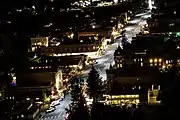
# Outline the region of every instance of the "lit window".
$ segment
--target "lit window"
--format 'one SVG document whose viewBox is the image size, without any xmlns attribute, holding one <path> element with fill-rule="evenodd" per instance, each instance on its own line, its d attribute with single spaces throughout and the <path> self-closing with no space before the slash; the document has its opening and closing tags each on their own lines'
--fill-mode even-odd
<svg viewBox="0 0 180 120">
<path fill-rule="evenodd" d="M 157 59 L 154 59 L 154 62 L 157 62 Z"/>
<path fill-rule="evenodd" d="M 166 60 L 166 64 L 168 64 L 168 60 Z"/>
<path fill-rule="evenodd" d="M 141 66 L 143 66 L 143 63 L 141 61 Z"/>
<path fill-rule="evenodd" d="M 150 66 L 153 66 L 153 64 L 150 64 Z"/>
<path fill-rule="evenodd" d="M 142 57 L 141 60 L 142 62 Z"/>
<path fill-rule="evenodd" d="M 122 68 L 122 64 L 120 64 L 121 69 Z"/>
<path fill-rule="evenodd" d="M 134 59 L 134 62 L 136 62 L 136 59 Z"/>
<path fill-rule="evenodd" d="M 119 64 L 117 66 L 119 69 Z"/>
<path fill-rule="evenodd" d="M 30 100 L 30 98 L 26 98 L 26 100 Z"/>
<path fill-rule="evenodd" d="M 160 66 L 163 64 L 159 63 L 159 67 Z"/>
<path fill-rule="evenodd" d="M 157 66 L 157 63 L 155 63 L 155 66 Z"/>
<path fill-rule="evenodd" d="M 162 59 L 159 59 L 159 62 L 162 62 Z"/>
<path fill-rule="evenodd" d="M 24 115 L 21 115 L 22 118 L 24 118 Z"/>
<path fill-rule="evenodd" d="M 153 61 L 151 58 L 149 62 L 152 63 Z"/>
</svg>

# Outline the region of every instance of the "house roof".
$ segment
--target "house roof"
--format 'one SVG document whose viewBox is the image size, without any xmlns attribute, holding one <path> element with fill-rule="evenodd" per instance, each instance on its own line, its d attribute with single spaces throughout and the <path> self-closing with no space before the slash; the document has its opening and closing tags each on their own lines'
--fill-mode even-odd
<svg viewBox="0 0 180 120">
<path fill-rule="evenodd" d="M 57 68 L 60 66 L 65 66 L 74 65 L 78 65 L 79 61 L 81 60 L 84 55 L 76 55 L 74 56 L 62 56 L 58 57 L 48 56 L 43 56 L 40 61 L 41 62 L 37 62 L 31 63 L 31 67 L 40 67 L 47 66 L 51 66 L 51 68 L 44 68 L 44 69 L 42 68 L 38 70 L 39 69 L 35 70 L 30 70 L 33 71 L 40 71 L 38 72 L 42 71 L 53 72 L 57 71 Z M 46 61 L 47 59 L 47 63 Z"/>
<path fill-rule="evenodd" d="M 20 81 L 16 84 L 18 84 L 18 86 L 28 87 L 39 86 L 50 86 L 52 82 L 53 83 L 55 80 L 55 73 L 51 72 L 28 72 L 30 73 L 22 74 L 21 76 L 18 81 Z"/>
</svg>

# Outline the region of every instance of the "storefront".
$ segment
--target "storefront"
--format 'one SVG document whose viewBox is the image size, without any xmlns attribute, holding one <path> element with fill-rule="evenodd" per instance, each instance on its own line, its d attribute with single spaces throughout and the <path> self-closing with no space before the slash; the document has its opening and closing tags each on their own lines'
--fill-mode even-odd
<svg viewBox="0 0 180 120">
<path fill-rule="evenodd" d="M 110 104 L 117 105 L 132 104 L 138 104 L 139 102 L 139 95 L 114 95 L 110 96 L 107 96 L 107 102 L 105 103 Z"/>
</svg>

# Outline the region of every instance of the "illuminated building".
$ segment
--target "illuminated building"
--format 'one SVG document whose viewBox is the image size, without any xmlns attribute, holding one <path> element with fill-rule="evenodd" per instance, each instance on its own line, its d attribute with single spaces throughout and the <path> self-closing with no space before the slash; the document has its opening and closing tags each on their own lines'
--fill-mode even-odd
<svg viewBox="0 0 180 120">
<path fill-rule="evenodd" d="M 121 68 L 125 63 L 124 53 L 120 46 L 118 46 L 117 51 L 116 49 L 114 53 L 115 67 L 117 68 Z"/>
<path fill-rule="evenodd" d="M 79 41 L 81 37 L 84 36 L 106 36 L 104 37 L 109 38 L 111 34 L 111 31 L 99 31 L 95 30 L 97 31 L 89 31 L 83 32 L 79 32 L 78 35 Z"/>
<path fill-rule="evenodd" d="M 115 66 L 113 67 L 120 68 L 124 66 L 128 66 L 132 65 L 139 66 L 144 67 L 142 66 L 162 68 L 167 68 L 171 67 L 177 63 L 178 67 L 180 64 L 180 57 L 178 53 L 180 52 L 179 49 L 177 41 L 175 42 L 170 40 L 168 41 L 164 40 L 162 35 L 137 35 L 136 39 L 135 37 L 131 44 L 128 44 L 123 47 L 123 49 L 120 48 L 122 47 L 118 47 L 117 50 L 115 50 L 114 54 Z"/>
<path fill-rule="evenodd" d="M 108 80 L 107 88 L 109 93 L 110 94 L 106 95 L 107 99 L 107 104 L 114 104 L 119 105 L 128 103 L 132 103 L 136 104 L 140 103 L 144 103 L 148 102 L 148 93 L 152 90 L 149 90 L 153 84 L 157 84 L 160 77 L 161 76 L 159 71 L 157 70 L 159 69 L 140 67 L 128 67 L 130 68 L 122 67 L 124 68 L 115 69 L 111 69 L 106 71 L 107 75 L 107 82 Z"/>
<path fill-rule="evenodd" d="M 73 44 L 69 45 L 63 45 L 51 47 L 44 47 L 40 48 L 41 55 L 42 54 L 43 54 L 51 56 L 63 56 L 78 55 L 83 54 L 88 55 L 88 53 L 91 54 L 89 53 L 96 52 L 98 49 L 98 45 L 86 44 Z"/>
<path fill-rule="evenodd" d="M 79 56 L 63 56 L 59 57 L 47 56 L 43 56 L 35 59 L 29 63 L 29 69 L 23 74 L 17 74 L 18 88 L 24 89 L 28 90 L 29 89 L 36 91 L 44 89 L 48 90 L 49 92 L 54 91 L 55 91 L 56 94 L 58 92 L 60 95 L 64 89 L 65 90 L 67 86 L 68 81 L 73 74 L 76 74 L 76 72 L 81 70 L 83 67 L 86 56 L 83 55 Z"/>
<path fill-rule="evenodd" d="M 126 11 L 128 12 L 121 13 L 119 17 L 117 18 L 121 21 L 119 22 L 123 24 L 123 25 L 127 24 L 130 19 L 131 15 L 132 15 L 132 11 Z"/>
<path fill-rule="evenodd" d="M 30 85 L 31 88 L 31 85 L 34 86 L 34 84 L 37 84 L 37 86 L 45 86 L 45 84 L 49 85 L 53 85 L 58 89 L 59 89 L 63 86 L 62 81 L 62 70 L 60 69 L 55 70 L 49 69 L 44 68 L 44 71 L 43 69 L 39 70 L 34 70 L 24 74 L 19 78 L 16 79 L 20 81 L 25 80 L 27 80 L 25 81 L 29 84 L 27 85 L 26 85 L 23 83 L 22 82 L 17 85 L 22 86 L 26 86 Z M 49 87 L 48 85 L 47 87 Z"/>
<path fill-rule="evenodd" d="M 152 17 L 147 20 L 148 26 L 151 34 L 169 34 L 171 36 L 178 36 L 179 31 L 180 32 L 178 28 L 179 28 L 179 14 L 177 8 L 173 8 L 175 9 L 168 9 L 168 11 L 160 10 L 161 9 L 157 10 L 154 10 L 152 13 Z M 148 0 L 150 3 L 148 4 L 152 4 L 151 3 L 150 1 L 152 0 Z M 149 7 L 151 8 L 152 6 L 150 5 Z M 168 8 L 168 4 L 166 7 Z"/>
<path fill-rule="evenodd" d="M 62 75 L 63 83 L 65 86 L 67 82 L 70 77 L 78 71 L 82 69 L 84 67 L 86 59 L 86 56 L 84 55 L 76 55 L 72 56 L 58 56 L 60 57 L 56 56 L 43 56 L 39 58 L 33 59 L 35 60 L 31 62 L 30 67 L 30 71 L 42 71 L 46 72 L 47 70 L 51 70 L 53 71 L 58 69 L 58 68 L 62 69 Z"/>
<path fill-rule="evenodd" d="M 34 50 L 43 46 L 46 47 L 48 46 L 48 37 L 37 37 L 35 38 L 31 38 L 31 51 L 36 51 Z"/>
</svg>

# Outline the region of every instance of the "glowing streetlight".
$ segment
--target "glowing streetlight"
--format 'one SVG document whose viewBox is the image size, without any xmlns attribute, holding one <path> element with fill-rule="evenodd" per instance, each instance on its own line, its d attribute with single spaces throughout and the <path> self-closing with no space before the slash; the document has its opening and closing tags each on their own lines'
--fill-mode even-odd
<svg viewBox="0 0 180 120">
<path fill-rule="evenodd" d="M 80 71 L 83 67 L 81 66 L 79 66 Z"/>
</svg>

